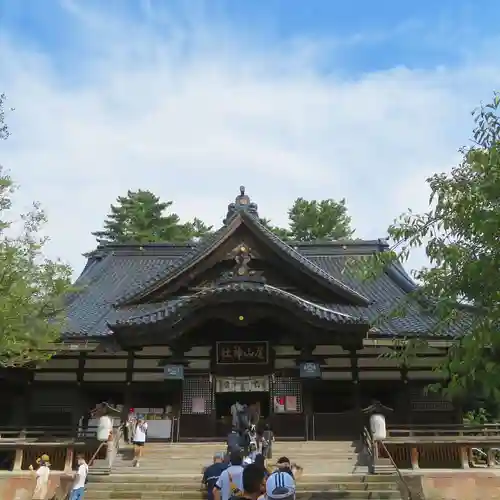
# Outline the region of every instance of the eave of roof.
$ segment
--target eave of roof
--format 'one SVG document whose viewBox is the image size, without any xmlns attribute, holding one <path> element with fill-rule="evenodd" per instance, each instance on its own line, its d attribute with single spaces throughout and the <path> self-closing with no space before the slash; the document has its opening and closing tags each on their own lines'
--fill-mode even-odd
<svg viewBox="0 0 500 500">
<path fill-rule="evenodd" d="M 324 322 L 342 325 L 366 325 L 368 330 L 369 324 L 362 318 L 339 312 L 327 307 L 314 303 L 288 292 L 267 284 L 246 282 L 236 282 L 205 289 L 191 295 L 175 299 L 148 313 L 130 317 L 125 320 L 108 325 L 111 330 L 117 331 L 141 325 L 154 324 L 161 322 L 173 323 L 190 314 L 193 310 L 215 303 L 242 300 L 277 304 L 298 309 L 316 319 Z"/>
</svg>

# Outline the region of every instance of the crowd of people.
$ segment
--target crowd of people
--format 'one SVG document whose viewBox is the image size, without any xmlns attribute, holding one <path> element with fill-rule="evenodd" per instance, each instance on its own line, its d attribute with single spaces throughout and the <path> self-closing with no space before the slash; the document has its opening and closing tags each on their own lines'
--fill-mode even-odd
<svg viewBox="0 0 500 500">
<path fill-rule="evenodd" d="M 225 452 L 216 453 L 213 458 L 213 463 L 204 470 L 202 482 L 207 492 L 207 500 L 228 500 L 245 498 L 251 500 L 267 499 L 272 500 L 294 499 L 296 490 L 294 467 L 287 456 L 279 458 L 273 468 L 268 468 L 267 465 L 272 457 L 274 435 L 269 425 L 265 425 L 262 429 L 258 429 L 258 414 L 254 414 L 252 407 L 241 405 L 237 402 L 232 408 L 232 429 L 226 440 L 227 448 Z"/>
<path fill-rule="evenodd" d="M 32 500 L 46 500 L 48 494 L 50 474 L 50 459 L 48 455 L 44 454 L 36 460 L 36 467 L 30 464 L 29 469 L 36 478 L 35 487 L 32 496 Z M 83 500 L 89 470 L 88 465 L 83 454 L 77 454 L 77 470 L 71 473 L 65 473 L 66 476 L 70 475 L 72 480 L 70 490 L 67 496 L 68 500 Z"/>
<path fill-rule="evenodd" d="M 212 464 L 205 469 L 203 474 L 202 483 L 207 492 L 207 500 L 240 500 L 244 498 L 250 500 L 294 500 L 296 492 L 295 476 L 292 464 L 288 457 L 282 457 L 277 460 L 274 470 L 269 470 L 266 466 L 266 460 L 261 452 L 256 454 L 248 461 L 248 455 L 244 456 L 241 450 L 233 450 L 228 453 L 221 452 L 214 455 Z"/>
</svg>

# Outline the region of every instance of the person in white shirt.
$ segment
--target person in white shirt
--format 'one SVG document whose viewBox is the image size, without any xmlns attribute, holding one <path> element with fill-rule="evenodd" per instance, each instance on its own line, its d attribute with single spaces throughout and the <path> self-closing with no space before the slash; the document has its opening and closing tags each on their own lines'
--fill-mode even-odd
<svg viewBox="0 0 500 500">
<path fill-rule="evenodd" d="M 235 429 L 239 429 L 239 414 L 244 408 L 237 400 L 231 407 L 230 409 L 232 421 L 232 428 Z"/>
<path fill-rule="evenodd" d="M 254 463 L 256 455 L 258 454 L 257 447 L 257 445 L 255 441 L 250 442 L 249 450 L 249 454 L 244 458 L 243 463 L 244 466 Z"/>
<path fill-rule="evenodd" d="M 88 474 L 88 466 L 83 455 L 77 455 L 77 460 L 78 468 L 74 478 L 72 489 L 70 495 L 69 500 L 83 500 L 86 482 Z"/>
<path fill-rule="evenodd" d="M 243 480 L 242 476 L 243 474 L 242 457 L 240 453 L 236 452 L 232 452 L 230 456 L 230 464 L 228 468 L 222 472 L 217 481 L 213 490 L 213 494 L 214 500 L 228 500 L 234 496 L 242 496 L 243 492 Z"/>
<path fill-rule="evenodd" d="M 147 433 L 148 425 L 145 421 L 142 415 L 137 415 L 137 423 L 134 429 L 133 439 L 134 447 L 134 459 L 133 466 L 139 467 L 140 460 L 142 457 L 145 444 L 147 437 Z"/>
<path fill-rule="evenodd" d="M 369 420 L 370 424 L 370 430 L 372 437 L 375 441 L 379 441 L 387 437 L 386 424 L 386 419 L 382 411 L 382 407 L 380 403 L 376 402 L 372 405 L 372 413 Z"/>
<path fill-rule="evenodd" d="M 266 482 L 266 498 L 269 500 L 295 500 L 296 496 L 296 487 L 294 478 L 289 473 L 278 470 L 270 475 Z"/>
<path fill-rule="evenodd" d="M 109 415 L 105 414 L 100 416 L 98 425 L 97 434 L 97 439 L 101 442 L 106 442 L 109 440 L 112 433 L 113 425 L 112 419 Z"/>
<path fill-rule="evenodd" d="M 32 500 L 45 500 L 47 496 L 48 492 L 49 481 L 50 471 L 50 466 L 49 459 L 48 455 L 43 455 L 36 461 L 38 466 L 39 466 L 35 473 L 32 465 L 29 466 L 29 470 L 34 472 L 36 475 L 36 482 L 35 489 L 32 496 Z"/>
</svg>

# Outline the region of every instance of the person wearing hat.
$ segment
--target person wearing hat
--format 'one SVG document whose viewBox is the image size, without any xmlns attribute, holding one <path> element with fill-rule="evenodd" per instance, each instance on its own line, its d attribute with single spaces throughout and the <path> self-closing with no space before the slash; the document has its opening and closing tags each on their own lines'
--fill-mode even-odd
<svg viewBox="0 0 500 500">
<path fill-rule="evenodd" d="M 39 466 L 35 472 L 33 465 L 29 465 L 29 470 L 35 473 L 36 477 L 36 483 L 34 491 L 32 496 L 32 500 L 45 500 L 47 496 L 48 492 L 49 481 L 50 471 L 50 460 L 48 455 L 45 454 L 36 460 L 36 464 Z"/>
<path fill-rule="evenodd" d="M 294 500 L 296 495 L 296 488 L 295 481 L 292 476 L 292 475 L 287 472 L 280 470 L 278 470 L 271 474 L 267 480 L 265 492 L 267 499 L 272 500 Z"/>
<path fill-rule="evenodd" d="M 227 469 L 229 464 L 225 462 L 225 454 L 222 452 L 216 452 L 213 457 L 213 463 L 204 470 L 203 475 L 202 481 L 203 485 L 207 490 L 207 500 L 214 500 L 213 491 L 214 487 L 220 476 L 223 471 Z"/>
</svg>

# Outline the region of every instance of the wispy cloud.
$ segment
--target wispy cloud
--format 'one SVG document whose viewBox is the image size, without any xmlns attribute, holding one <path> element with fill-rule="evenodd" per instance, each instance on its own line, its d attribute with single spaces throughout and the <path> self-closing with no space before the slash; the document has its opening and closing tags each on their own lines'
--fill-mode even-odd
<svg viewBox="0 0 500 500">
<path fill-rule="evenodd" d="M 197 215 L 214 224 L 219 224 L 239 185 L 244 183 L 262 214 L 284 224 L 287 209 L 295 197 L 347 197 L 358 237 L 381 237 L 394 217 L 408 207 L 425 208 L 427 196 L 424 179 L 431 172 L 448 168 L 456 161 L 458 147 L 466 141 L 471 127 L 469 111 L 500 82 L 500 56 L 491 53 L 489 58 L 466 59 L 452 67 L 413 70 L 403 67 L 348 76 L 336 60 L 330 41 L 308 37 L 266 47 L 259 38 L 259 28 L 238 31 L 225 21 L 207 23 L 202 13 L 156 11 L 153 2 L 142 2 L 141 20 L 89 7 L 89 2 L 61 1 L 81 40 L 79 50 L 73 53 L 73 66 L 61 66 L 53 55 L 22 44 L 12 33 L 0 40 L 0 80 L 16 111 L 11 118 L 12 139 L 2 146 L 2 160 L 22 186 L 18 201 L 22 206 L 37 198 L 46 206 L 50 218 L 51 254 L 63 257 L 79 269 L 83 263 L 80 254 L 95 245 L 89 232 L 99 229 L 112 201 L 129 188 L 151 189 L 164 198 L 175 200 L 175 209 L 185 218 Z M 328 72 L 322 63 L 325 56 L 330 57 Z M 357 40 L 345 40 L 344 49 Z"/>
</svg>

